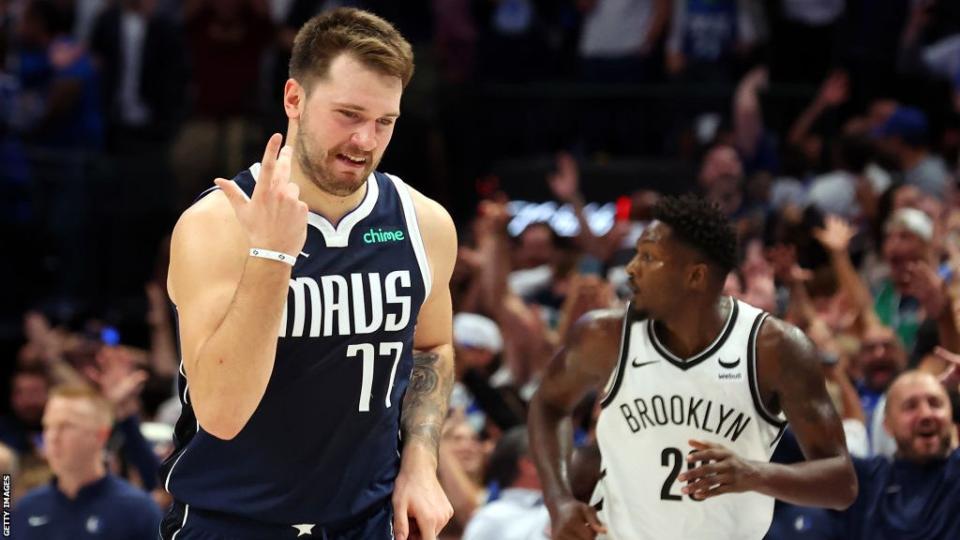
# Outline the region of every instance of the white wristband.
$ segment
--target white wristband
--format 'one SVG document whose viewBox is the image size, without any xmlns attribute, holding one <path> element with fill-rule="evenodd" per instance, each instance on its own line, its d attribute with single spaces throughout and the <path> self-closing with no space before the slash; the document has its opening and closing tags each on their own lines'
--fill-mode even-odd
<svg viewBox="0 0 960 540">
<path fill-rule="evenodd" d="M 284 253 L 258 248 L 251 248 L 248 255 L 255 257 L 278 261 L 294 267 L 296 261 L 296 257 Z"/>
</svg>

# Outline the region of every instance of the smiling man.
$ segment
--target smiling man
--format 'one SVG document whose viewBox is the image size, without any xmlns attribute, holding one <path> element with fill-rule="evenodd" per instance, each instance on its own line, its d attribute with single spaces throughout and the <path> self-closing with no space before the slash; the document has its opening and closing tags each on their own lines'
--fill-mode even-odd
<svg viewBox="0 0 960 540">
<path fill-rule="evenodd" d="M 953 446 L 952 410 L 947 392 L 934 375 L 918 371 L 908 371 L 898 376 L 888 390 L 885 411 L 884 427 L 897 442 L 897 452 L 892 462 L 884 457 L 854 461 L 860 485 L 860 496 L 852 507 L 841 515 L 846 527 L 845 538 L 857 540 L 944 540 L 960 538 L 960 453 Z"/>
<path fill-rule="evenodd" d="M 452 310 L 448 285 L 456 255 L 456 234 L 448 212 L 395 177 L 375 171 L 393 135 L 403 90 L 414 72 L 411 45 L 386 21 L 357 9 L 335 9 L 311 19 L 296 35 L 283 105 L 289 121 L 285 148 L 276 134 L 269 141 L 262 161 L 230 180 L 223 179 L 182 215 L 173 233 L 168 290 L 177 307 L 182 354 L 180 395 L 185 409 L 176 427 L 177 449 L 164 465 L 162 479 L 176 502 L 163 523 L 161 536 L 169 540 L 291 538 L 402 540 L 415 533 L 433 540 L 453 514 L 437 478 L 437 445 L 453 379 Z"/>
<path fill-rule="evenodd" d="M 744 302 L 721 294 L 727 275 L 736 264 L 736 233 L 719 208 L 695 196 L 663 198 L 654 209 L 654 219 L 638 240 L 636 255 L 627 268 L 634 294 L 626 313 L 592 312 L 579 321 L 548 370 L 530 406 L 531 447 L 539 469 L 554 540 L 602 538 L 620 539 L 759 540 L 769 530 L 775 498 L 802 505 L 845 509 L 856 498 L 856 481 L 839 419 L 826 392 L 818 356 L 810 340 L 796 328 Z M 568 417 L 585 394 L 593 389 L 601 391 L 601 410 L 596 429 L 601 458 L 600 479 L 589 506 L 573 498 L 568 475 L 571 438 Z M 788 466 L 768 461 L 789 420 L 808 460 Z"/>
</svg>

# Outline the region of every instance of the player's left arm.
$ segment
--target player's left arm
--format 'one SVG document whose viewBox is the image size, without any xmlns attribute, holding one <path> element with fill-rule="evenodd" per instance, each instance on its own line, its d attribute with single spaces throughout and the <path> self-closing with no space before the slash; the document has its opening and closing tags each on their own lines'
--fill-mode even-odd
<svg viewBox="0 0 960 540">
<path fill-rule="evenodd" d="M 695 450 L 687 459 L 692 462 L 710 462 L 680 475 L 681 481 L 690 482 L 682 490 L 700 500 L 725 493 L 755 491 L 797 505 L 823 507 L 839 510 L 848 508 L 857 497 L 858 487 L 856 475 L 848 453 L 841 421 L 827 393 L 816 348 L 806 336 L 793 325 L 771 318 L 763 323 L 758 342 L 757 370 L 762 396 L 774 396 L 787 417 L 807 460 L 790 465 L 744 460 L 722 446 L 691 440 Z"/>
<path fill-rule="evenodd" d="M 411 531 L 410 517 L 414 520 L 421 536 L 426 540 L 433 540 L 453 515 L 453 510 L 437 479 L 437 455 L 441 428 L 447 413 L 449 396 L 454 382 L 454 357 L 452 341 L 452 305 L 449 284 L 457 254 L 457 243 L 455 227 L 448 213 L 440 205 L 411 189 L 432 278 L 431 290 L 419 312 L 414 339 L 414 366 L 403 403 L 401 418 L 402 449 L 401 466 L 393 498 L 395 535 L 398 540 L 405 540 Z"/>
</svg>

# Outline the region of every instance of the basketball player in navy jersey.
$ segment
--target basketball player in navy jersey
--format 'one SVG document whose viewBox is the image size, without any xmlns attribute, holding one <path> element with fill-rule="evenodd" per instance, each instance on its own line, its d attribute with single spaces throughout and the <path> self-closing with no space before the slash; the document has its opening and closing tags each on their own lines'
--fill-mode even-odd
<svg viewBox="0 0 960 540">
<path fill-rule="evenodd" d="M 401 94 L 413 73 L 413 55 L 409 43 L 386 21 L 357 9 L 337 9 L 313 18 L 296 35 L 283 104 L 289 120 L 285 147 L 279 134 L 271 136 L 261 161 L 230 180 L 223 179 L 182 215 L 173 233 L 168 290 L 177 307 L 182 354 L 181 393 L 184 409 L 176 430 L 177 449 L 164 465 L 162 480 L 176 502 L 160 528 L 163 539 L 434 539 L 453 513 L 436 477 L 438 435 L 452 384 L 452 311 L 448 285 L 456 253 L 455 229 L 447 211 L 394 177 L 375 170 L 391 138 L 400 109 Z"/>
<path fill-rule="evenodd" d="M 841 423 L 827 395 L 816 349 L 798 329 L 747 304 L 721 294 L 725 278 L 736 262 L 736 234 L 719 209 L 696 196 L 667 197 L 656 206 L 655 219 L 643 232 L 628 270 L 634 294 L 626 313 L 592 312 L 578 322 L 563 350 L 556 356 L 531 403 L 529 422 L 533 450 L 541 477 L 555 539 L 761 539 L 769 527 L 775 498 L 802 505 L 847 508 L 857 496 L 857 483 L 847 451 Z M 593 389 L 601 391 L 601 412 L 596 426 L 602 468 L 590 505 L 577 501 L 571 493 L 568 471 L 571 438 L 568 417 L 576 404 Z M 791 466 L 768 462 L 788 419 L 808 460 Z"/>
</svg>

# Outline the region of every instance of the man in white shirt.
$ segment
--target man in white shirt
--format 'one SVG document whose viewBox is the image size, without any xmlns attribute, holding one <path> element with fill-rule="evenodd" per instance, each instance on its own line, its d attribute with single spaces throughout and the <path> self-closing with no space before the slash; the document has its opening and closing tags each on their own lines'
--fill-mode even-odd
<svg viewBox="0 0 960 540">
<path fill-rule="evenodd" d="M 462 540 L 540 540 L 550 538 L 549 514 L 543 502 L 540 483 L 535 466 L 529 455 L 529 440 L 525 426 L 519 426 L 510 430 L 501 437 L 491 457 L 488 474 L 500 487 L 499 497 L 476 511 L 462 536 Z"/>
</svg>

